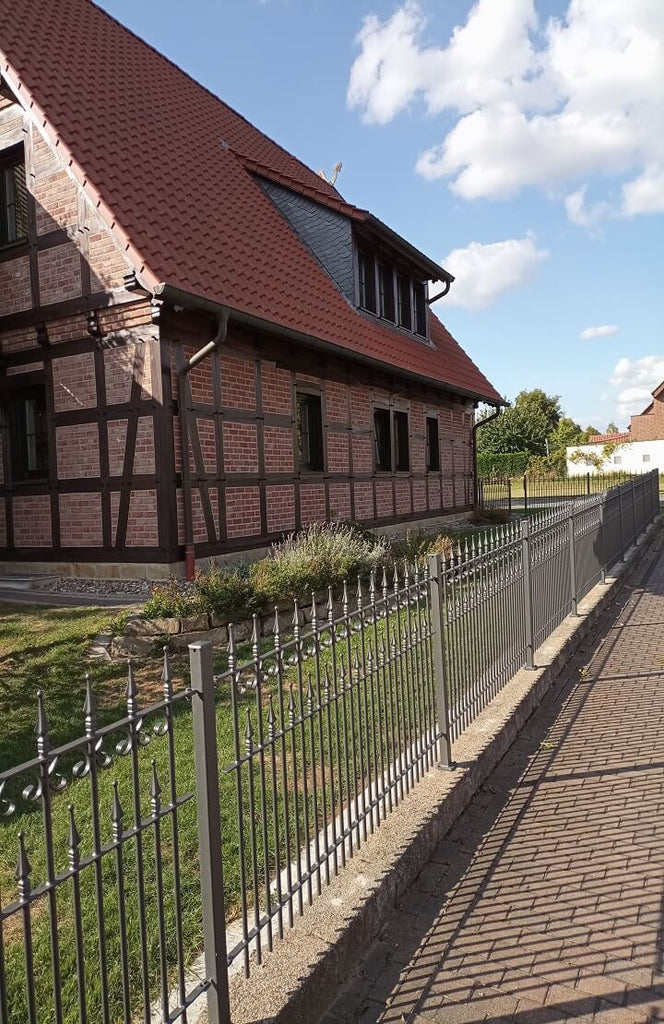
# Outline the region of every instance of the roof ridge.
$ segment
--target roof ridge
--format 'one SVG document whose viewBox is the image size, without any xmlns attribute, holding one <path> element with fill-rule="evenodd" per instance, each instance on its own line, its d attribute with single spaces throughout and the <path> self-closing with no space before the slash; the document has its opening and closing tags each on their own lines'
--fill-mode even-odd
<svg viewBox="0 0 664 1024">
<path fill-rule="evenodd" d="M 124 32 L 130 35 L 159 58 L 169 64 L 178 72 L 184 76 L 198 88 L 202 90 L 246 124 L 249 128 L 261 135 L 288 157 L 295 161 L 310 174 L 316 176 L 316 172 L 311 169 L 303 160 L 288 150 L 223 99 L 210 88 L 199 81 L 170 57 L 163 53 L 133 30 L 124 24 L 106 10 L 95 0 L 87 0 L 90 6 L 94 7 L 104 15 L 106 19 L 114 23 Z M 341 201 L 345 203 L 335 187 L 326 181 L 328 185 L 336 194 Z"/>
</svg>

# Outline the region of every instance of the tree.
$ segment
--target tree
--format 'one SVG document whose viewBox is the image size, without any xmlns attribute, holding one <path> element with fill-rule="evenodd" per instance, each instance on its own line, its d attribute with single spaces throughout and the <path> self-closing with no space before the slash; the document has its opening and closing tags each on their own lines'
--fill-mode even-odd
<svg viewBox="0 0 664 1024">
<path fill-rule="evenodd" d="M 621 432 L 619 427 L 612 421 L 607 425 L 606 432 L 608 434 L 617 434 Z"/>
<path fill-rule="evenodd" d="M 549 396 L 541 388 L 530 391 L 522 391 L 517 395 L 513 405 L 504 410 L 499 417 L 477 432 L 478 452 L 490 454 L 499 454 L 517 452 L 524 452 L 536 455 L 547 455 L 551 436 L 560 423 L 562 415 L 559 396 Z M 479 419 L 486 418 L 490 413 L 480 415 Z"/>
</svg>

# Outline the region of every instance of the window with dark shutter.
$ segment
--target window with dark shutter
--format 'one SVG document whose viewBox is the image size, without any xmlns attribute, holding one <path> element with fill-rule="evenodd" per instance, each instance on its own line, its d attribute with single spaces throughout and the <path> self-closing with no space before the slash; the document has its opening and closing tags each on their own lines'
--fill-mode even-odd
<svg viewBox="0 0 664 1024">
<path fill-rule="evenodd" d="M 394 417 L 395 468 L 398 471 L 409 471 L 409 439 L 408 416 L 407 412 L 395 411 Z"/>
<path fill-rule="evenodd" d="M 394 322 L 395 315 L 394 276 L 392 267 L 385 265 L 380 265 L 378 270 L 379 276 L 379 304 L 380 316 L 385 319 Z"/>
<path fill-rule="evenodd" d="M 48 452 L 45 385 L 37 385 L 29 388 L 22 389 L 11 397 L 4 409 L 4 424 L 9 434 L 10 473 L 12 481 L 19 482 L 48 477 Z"/>
<path fill-rule="evenodd" d="M 415 332 L 422 337 L 427 337 L 426 293 L 424 284 L 418 282 L 413 285 L 413 290 L 415 313 Z"/>
<path fill-rule="evenodd" d="M 320 396 L 307 393 L 298 393 L 297 398 L 298 453 L 300 469 L 315 472 L 322 472 L 324 468 L 323 444 L 322 408 Z"/>
<path fill-rule="evenodd" d="M 0 246 L 7 245 L 24 240 L 27 236 L 27 189 L 23 147 L 11 149 L 0 161 Z"/>
<path fill-rule="evenodd" d="M 397 281 L 398 324 L 402 327 L 408 330 L 412 330 L 411 304 L 410 279 L 406 276 L 398 274 Z"/>
<path fill-rule="evenodd" d="M 375 278 L 375 270 L 373 258 L 360 250 L 358 254 L 359 288 L 359 301 L 362 308 L 371 312 L 376 312 Z"/>
<path fill-rule="evenodd" d="M 388 410 L 379 408 L 374 410 L 375 450 L 376 469 L 382 471 L 391 471 L 392 467 L 392 447 L 390 414 Z"/>
<path fill-rule="evenodd" d="M 440 470 L 439 424 L 437 417 L 427 417 L 426 422 L 427 458 L 427 471 L 432 472 Z"/>
</svg>

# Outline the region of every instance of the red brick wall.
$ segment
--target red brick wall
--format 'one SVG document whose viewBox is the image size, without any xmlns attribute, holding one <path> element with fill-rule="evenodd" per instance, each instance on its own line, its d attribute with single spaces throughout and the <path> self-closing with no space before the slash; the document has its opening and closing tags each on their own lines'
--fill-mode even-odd
<svg viewBox="0 0 664 1024">
<path fill-rule="evenodd" d="M 254 424 L 225 421 L 223 425 L 224 466 L 226 473 L 258 473 L 258 457 L 257 428 Z"/>
<path fill-rule="evenodd" d="M 653 398 L 652 406 L 645 412 L 631 417 L 630 432 L 631 438 L 636 441 L 645 440 L 657 440 L 664 439 L 664 400 L 660 396 Z"/>
<path fill-rule="evenodd" d="M 59 502 L 61 543 L 63 547 L 100 547 L 103 543 L 102 520 L 101 495 L 88 493 L 80 494 L 60 494 Z"/>
<path fill-rule="evenodd" d="M 75 425 L 56 427 L 57 476 L 61 480 L 80 478 L 98 478 L 100 474 L 100 461 L 98 427 L 96 423 L 84 423 Z"/>
<path fill-rule="evenodd" d="M 27 548 L 49 548 L 52 543 L 51 504 L 49 495 L 43 495 L 23 496 L 13 499 L 13 516 L 14 538 L 16 546 Z"/>
</svg>

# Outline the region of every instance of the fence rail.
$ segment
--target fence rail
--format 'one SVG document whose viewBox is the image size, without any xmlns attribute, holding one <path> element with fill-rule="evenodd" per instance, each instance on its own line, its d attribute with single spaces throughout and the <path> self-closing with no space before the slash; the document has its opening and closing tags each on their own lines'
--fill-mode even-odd
<svg viewBox="0 0 664 1024">
<path fill-rule="evenodd" d="M 36 757 L 0 773 L 0 812 L 15 836 L 15 878 L 0 862 L 0 1024 L 187 1021 L 188 1008 L 206 999 L 210 1024 L 229 1024 L 228 972 L 260 960 L 433 765 L 451 766 L 452 744 L 520 667 L 535 665 L 537 648 L 638 538 L 659 510 L 658 475 L 652 472 L 602 494 L 587 496 L 481 534 L 446 558 L 431 555 L 425 565 L 400 566 L 344 589 L 340 607 L 330 594 L 325 606 L 294 607 L 292 626 L 285 635 L 279 613 L 264 637 L 256 618 L 250 643 L 237 645 L 231 627 L 225 661 L 215 676 L 210 644 L 190 647 L 191 684 L 175 687 L 170 659 L 165 655 L 161 699 L 141 708 L 134 672 L 129 668 L 126 717 L 100 726 L 94 693 L 88 684 L 81 737 L 60 746 L 52 745 L 43 695 L 38 697 Z M 198 837 L 197 848 L 186 842 L 188 822 Z M 202 946 L 205 961 L 190 969 Z"/>
<path fill-rule="evenodd" d="M 543 507 L 551 507 L 566 501 L 605 492 L 640 477 L 626 472 L 619 472 L 602 474 L 589 472 L 583 474 L 561 477 L 523 475 L 517 476 L 489 476 L 478 479 L 478 499 L 480 507 L 488 509 L 500 509 L 508 512 L 521 511 Z"/>
</svg>

